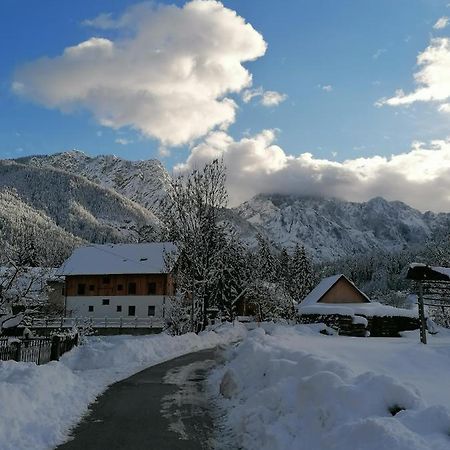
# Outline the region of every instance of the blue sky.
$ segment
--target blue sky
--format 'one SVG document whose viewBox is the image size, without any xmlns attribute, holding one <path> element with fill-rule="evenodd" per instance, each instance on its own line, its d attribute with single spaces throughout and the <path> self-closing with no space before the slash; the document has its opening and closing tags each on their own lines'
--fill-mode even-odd
<svg viewBox="0 0 450 450">
<path fill-rule="evenodd" d="M 445 139 L 450 133 L 449 117 L 440 113 L 429 103 L 416 103 L 404 108 L 373 106 L 380 98 L 393 96 L 396 89 L 401 88 L 408 92 L 414 90 L 413 74 L 416 70 L 416 58 L 429 44 L 431 37 L 449 35 L 448 29 L 435 30 L 432 25 L 441 17 L 450 13 L 446 0 L 397 0 L 359 1 L 353 0 L 265 1 L 223 1 L 224 6 L 235 11 L 260 33 L 268 45 L 265 55 L 242 65 L 253 75 L 253 88 L 261 86 L 287 95 L 287 99 L 275 107 L 263 107 L 257 100 L 245 104 L 237 93 L 228 95 L 239 104 L 235 120 L 227 130 L 235 140 L 258 133 L 264 129 L 279 129 L 276 142 L 290 155 L 311 152 L 317 158 L 341 161 L 345 159 L 378 155 L 389 155 L 407 151 L 415 140 Z M 2 60 L 0 67 L 0 156 L 8 158 L 41 153 L 51 153 L 76 148 L 91 154 L 111 153 L 131 159 L 158 157 L 159 142 L 128 127 L 116 129 L 100 125 L 90 112 L 82 108 L 65 113 L 14 93 L 11 88 L 15 71 L 24 64 L 44 56 L 57 57 L 67 47 L 76 45 L 92 37 L 114 37 L 115 30 L 94 30 L 81 23 L 108 11 L 118 16 L 137 2 L 96 0 L 69 2 L 44 0 L 39 2 L 19 0 L 2 0 L 0 7 L 0 52 Z M 169 167 L 187 159 L 189 143 L 171 150 L 164 163 Z M 184 2 L 166 2 L 182 6 Z"/>
</svg>

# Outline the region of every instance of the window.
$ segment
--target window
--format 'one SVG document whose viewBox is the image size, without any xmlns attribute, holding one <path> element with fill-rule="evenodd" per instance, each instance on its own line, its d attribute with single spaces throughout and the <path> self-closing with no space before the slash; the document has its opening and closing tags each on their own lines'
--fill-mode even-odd
<svg viewBox="0 0 450 450">
<path fill-rule="evenodd" d="M 86 285 L 84 284 L 78 284 L 78 286 L 77 291 L 78 295 L 85 295 L 85 291 Z"/>
<path fill-rule="evenodd" d="M 129 283 L 128 284 L 128 294 L 131 295 L 136 295 L 136 284 L 135 282 L 131 282 Z"/>
<path fill-rule="evenodd" d="M 135 316 L 135 308 L 137 307 L 133 306 L 128 306 L 128 316 Z"/>
<path fill-rule="evenodd" d="M 121 305 L 117 305 L 116 310 L 118 312 L 122 312 L 122 306 Z"/>
<path fill-rule="evenodd" d="M 155 316 L 155 307 L 154 305 L 150 305 L 149 307 L 148 305 L 148 316 Z"/>
<path fill-rule="evenodd" d="M 148 295 L 155 295 L 156 293 L 156 283 L 153 282 L 148 284 Z"/>
<path fill-rule="evenodd" d="M 110 277 L 108 276 L 106 276 L 102 278 L 102 283 L 105 284 L 110 284 Z"/>
<path fill-rule="evenodd" d="M 102 302 L 103 305 L 109 305 L 110 303 L 110 299 L 103 299 Z"/>
<path fill-rule="evenodd" d="M 89 291 L 94 291 L 95 289 L 95 285 L 89 285 Z"/>
<path fill-rule="evenodd" d="M 89 305 L 88 307 L 88 311 L 91 312 L 95 311 L 94 310 L 94 306 L 93 305 Z"/>
<path fill-rule="evenodd" d="M 120 291 L 124 290 L 123 289 L 123 285 L 122 284 L 118 284 L 117 286 L 117 290 Z"/>
</svg>

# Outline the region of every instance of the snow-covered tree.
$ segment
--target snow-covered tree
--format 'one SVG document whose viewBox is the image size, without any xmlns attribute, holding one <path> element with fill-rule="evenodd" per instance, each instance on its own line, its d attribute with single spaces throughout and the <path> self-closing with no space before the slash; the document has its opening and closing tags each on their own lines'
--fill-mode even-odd
<svg viewBox="0 0 450 450">
<path fill-rule="evenodd" d="M 312 289 L 314 286 L 314 277 L 311 263 L 308 258 L 304 247 L 297 244 L 290 261 L 290 269 L 289 274 L 290 282 L 288 285 L 290 294 L 295 301 L 298 302 L 302 301 Z"/>
<path fill-rule="evenodd" d="M 205 165 L 202 170 L 195 170 L 186 175 L 181 175 L 173 180 L 165 205 L 165 213 L 166 239 L 175 242 L 178 250 L 176 255 L 172 255 L 177 288 L 180 295 L 191 299 L 191 328 L 197 331 L 203 329 L 207 324 L 207 310 L 213 306 L 218 295 L 215 291 L 217 287 L 216 277 L 223 266 L 221 259 L 225 251 L 223 245 L 226 233 L 226 225 L 219 221 L 219 212 L 227 204 L 227 194 L 225 186 L 226 175 L 223 161 L 215 160 Z"/>
</svg>

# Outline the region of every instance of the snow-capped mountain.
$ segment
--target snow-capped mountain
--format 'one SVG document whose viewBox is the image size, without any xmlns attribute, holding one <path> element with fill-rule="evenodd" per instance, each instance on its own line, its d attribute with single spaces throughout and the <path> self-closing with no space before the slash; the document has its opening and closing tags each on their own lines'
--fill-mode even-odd
<svg viewBox="0 0 450 450">
<path fill-rule="evenodd" d="M 379 197 L 363 203 L 348 202 L 335 199 L 309 198 L 281 195 L 259 195 L 233 209 L 236 214 L 250 223 L 256 229 L 265 234 L 275 243 L 283 247 L 292 248 L 297 243 L 303 243 L 311 255 L 318 261 L 330 260 L 377 251 L 396 251 L 411 246 L 424 244 L 433 232 L 450 224 L 450 214 L 436 214 L 429 212 L 424 214 L 399 201 L 389 202 Z M 253 235 L 247 231 L 242 238 L 252 241 Z"/>
<path fill-rule="evenodd" d="M 75 150 L 47 156 L 34 156 L 17 160 L 18 162 L 38 167 L 52 167 L 76 175 L 80 175 L 103 187 L 111 189 L 155 213 L 157 216 L 160 211 L 160 206 L 169 187 L 171 178 L 161 162 L 155 159 L 136 161 L 130 161 L 111 155 L 103 155 L 92 157 L 80 151 Z"/>
<path fill-rule="evenodd" d="M 48 156 L 34 156 L 12 161 L 0 162 L 0 186 L 15 188 L 23 201 L 36 210 L 48 216 L 67 232 L 89 241 L 110 241 L 117 242 L 131 240 L 129 229 L 147 225 L 157 228 L 157 216 L 161 214 L 161 204 L 170 186 L 171 177 L 158 160 L 128 161 L 111 155 L 91 157 L 77 150 Z M 422 213 L 401 202 L 389 202 L 379 197 L 363 203 L 348 202 L 335 199 L 311 198 L 282 195 L 265 195 L 261 194 L 237 207 L 225 211 L 224 215 L 242 239 L 251 245 L 255 244 L 257 232 L 266 235 L 276 246 L 291 248 L 297 243 L 304 245 L 315 261 L 335 260 L 344 257 L 375 252 L 397 251 L 407 247 L 424 244 L 434 231 L 442 230 L 450 225 L 450 214 Z"/>
<path fill-rule="evenodd" d="M 6 160 L 0 162 L 0 190 L 14 190 L 22 202 L 51 219 L 54 223 L 65 231 L 89 242 L 125 242 L 135 240 L 137 235 L 133 229 L 139 229 L 144 226 L 151 226 L 157 228 L 159 221 L 152 212 L 111 189 L 105 188 L 80 176 L 46 166 L 38 167 Z"/>
</svg>

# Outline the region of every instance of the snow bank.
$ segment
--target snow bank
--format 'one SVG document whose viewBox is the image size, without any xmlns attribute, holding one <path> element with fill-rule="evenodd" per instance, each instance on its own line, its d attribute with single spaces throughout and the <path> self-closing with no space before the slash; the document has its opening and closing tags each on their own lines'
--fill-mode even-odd
<svg viewBox="0 0 450 450">
<path fill-rule="evenodd" d="M 192 333 L 175 337 L 164 334 L 148 336 L 125 336 L 93 337 L 89 338 L 87 344 L 76 348 L 62 357 L 60 361 L 38 366 L 32 363 L 0 362 L 0 449 L 5 450 L 30 449 L 36 450 L 52 448 L 66 439 L 69 431 L 79 420 L 87 410 L 89 404 L 112 383 L 125 378 L 145 368 L 191 352 L 233 342 L 244 337 L 247 330 L 239 324 L 221 326 L 214 331 L 205 332 L 199 335 Z"/>
<path fill-rule="evenodd" d="M 234 447 L 249 450 L 346 450 L 350 448 L 357 450 L 442 450 L 450 448 L 450 412 L 443 405 L 433 404 L 433 396 L 424 395 L 428 389 L 418 389 L 426 385 L 441 392 L 440 401 L 445 402 L 450 396 L 446 374 L 450 369 L 450 338 L 444 348 L 427 348 L 407 339 L 397 339 L 402 345 L 395 344 L 395 339 L 368 340 L 353 338 L 321 336 L 309 326 L 285 327 L 278 326 L 249 332 L 247 339 L 231 352 L 229 364 L 211 374 L 211 385 L 217 392 L 225 374 L 236 384 L 227 392 L 229 399 L 218 395 L 219 402 L 228 413 L 224 426 L 234 434 Z M 411 370 L 413 351 L 418 361 L 414 364 L 415 370 Z M 429 365 L 437 367 L 441 377 L 436 379 L 436 373 Z"/>
</svg>

